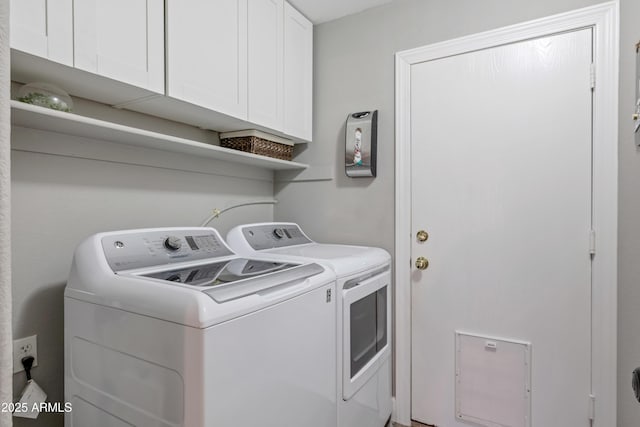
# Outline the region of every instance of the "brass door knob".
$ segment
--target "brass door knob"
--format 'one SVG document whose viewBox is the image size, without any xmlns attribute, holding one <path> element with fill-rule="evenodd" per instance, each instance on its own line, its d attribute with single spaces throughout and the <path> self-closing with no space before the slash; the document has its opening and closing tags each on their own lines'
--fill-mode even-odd
<svg viewBox="0 0 640 427">
<path fill-rule="evenodd" d="M 417 240 L 420 242 L 425 242 L 429 237 L 428 233 L 424 230 L 419 230 L 416 235 Z"/>
<path fill-rule="evenodd" d="M 420 270 L 425 270 L 429 265 L 429 261 L 424 257 L 421 256 L 416 259 L 415 264 L 416 268 L 417 268 Z"/>
</svg>

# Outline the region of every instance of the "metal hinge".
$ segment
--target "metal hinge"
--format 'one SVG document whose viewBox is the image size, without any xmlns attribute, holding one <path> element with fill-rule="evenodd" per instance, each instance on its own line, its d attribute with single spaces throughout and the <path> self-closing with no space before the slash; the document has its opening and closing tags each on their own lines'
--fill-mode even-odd
<svg viewBox="0 0 640 427">
<path fill-rule="evenodd" d="M 595 230 L 591 229 L 589 232 L 589 254 L 593 257 L 596 253 L 596 235 Z"/>
<path fill-rule="evenodd" d="M 592 394 L 590 394 L 589 397 L 589 420 L 594 421 L 595 419 L 595 396 Z"/>
<path fill-rule="evenodd" d="M 593 63 L 591 63 L 590 68 L 590 82 L 592 91 L 594 88 L 595 90 L 596 83 L 596 79 L 595 64 Z"/>
<path fill-rule="evenodd" d="M 326 292 L 326 301 L 327 303 L 331 302 L 332 298 L 332 291 L 331 289 L 327 289 Z"/>
</svg>

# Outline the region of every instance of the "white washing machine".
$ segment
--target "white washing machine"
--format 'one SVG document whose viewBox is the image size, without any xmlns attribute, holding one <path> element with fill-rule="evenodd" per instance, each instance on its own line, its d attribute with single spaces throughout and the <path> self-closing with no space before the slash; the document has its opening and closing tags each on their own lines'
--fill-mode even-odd
<svg viewBox="0 0 640 427">
<path fill-rule="evenodd" d="M 329 374 L 336 371 L 335 273 L 313 262 L 275 262 L 259 259 L 245 259 L 235 255 L 213 228 L 158 228 L 104 233 L 91 236 L 78 246 L 65 292 L 65 400 L 72 403 L 73 410 L 65 418 L 65 427 L 152 427 L 264 426 L 269 427 L 336 427 L 336 378 Z"/>
<path fill-rule="evenodd" d="M 384 249 L 346 245 L 320 244 L 310 240 L 296 223 L 258 223 L 235 227 L 227 234 L 227 242 L 237 253 L 247 256 L 270 257 L 273 261 L 286 262 L 314 262 L 326 265 L 333 269 L 337 276 L 338 315 L 337 320 L 338 345 L 337 349 L 338 427 L 383 427 L 389 419 L 392 409 L 391 370 L 391 288 L 390 255 Z"/>
</svg>

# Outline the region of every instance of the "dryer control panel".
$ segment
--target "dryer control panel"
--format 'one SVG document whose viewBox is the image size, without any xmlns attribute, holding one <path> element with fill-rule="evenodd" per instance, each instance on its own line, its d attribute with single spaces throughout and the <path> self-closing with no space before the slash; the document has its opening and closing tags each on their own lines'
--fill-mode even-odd
<svg viewBox="0 0 640 427">
<path fill-rule="evenodd" d="M 102 246 L 107 262 L 114 272 L 174 263 L 229 256 L 234 254 L 226 245 L 216 230 L 209 228 L 189 228 L 187 229 L 159 229 L 152 231 L 135 231 L 119 233 L 109 233 L 102 237 Z"/>
<path fill-rule="evenodd" d="M 247 226 L 242 228 L 243 235 L 249 245 L 255 250 L 261 250 L 291 246 L 303 244 L 312 243 L 312 241 L 305 235 L 297 224 L 285 223 L 271 223 L 252 226 Z"/>
</svg>

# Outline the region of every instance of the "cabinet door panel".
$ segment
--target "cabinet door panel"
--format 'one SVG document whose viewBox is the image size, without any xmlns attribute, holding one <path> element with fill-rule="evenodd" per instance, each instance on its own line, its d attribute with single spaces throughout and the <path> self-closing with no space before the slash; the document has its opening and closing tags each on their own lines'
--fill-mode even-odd
<svg viewBox="0 0 640 427">
<path fill-rule="evenodd" d="M 164 6 L 162 0 L 74 0 L 74 29 L 75 67 L 160 93 L 164 93 Z"/>
<path fill-rule="evenodd" d="M 179 0 L 167 0 L 167 45 L 168 95 L 207 108 L 242 119 L 247 119 L 247 0 L 194 0 L 187 2 Z"/>
<path fill-rule="evenodd" d="M 290 135 L 310 141 L 312 137 L 312 41 L 313 26 L 311 22 L 288 4 L 285 4 L 284 43 L 284 101 L 285 105 L 284 132 Z"/>
<path fill-rule="evenodd" d="M 248 0 L 248 120 L 252 122 L 278 130 L 283 130 L 283 66 L 283 14 L 284 0 Z"/>
<path fill-rule="evenodd" d="M 10 7 L 10 27 L 11 47 L 21 51 L 67 65 L 73 66 L 72 0 L 11 0 Z"/>
</svg>

